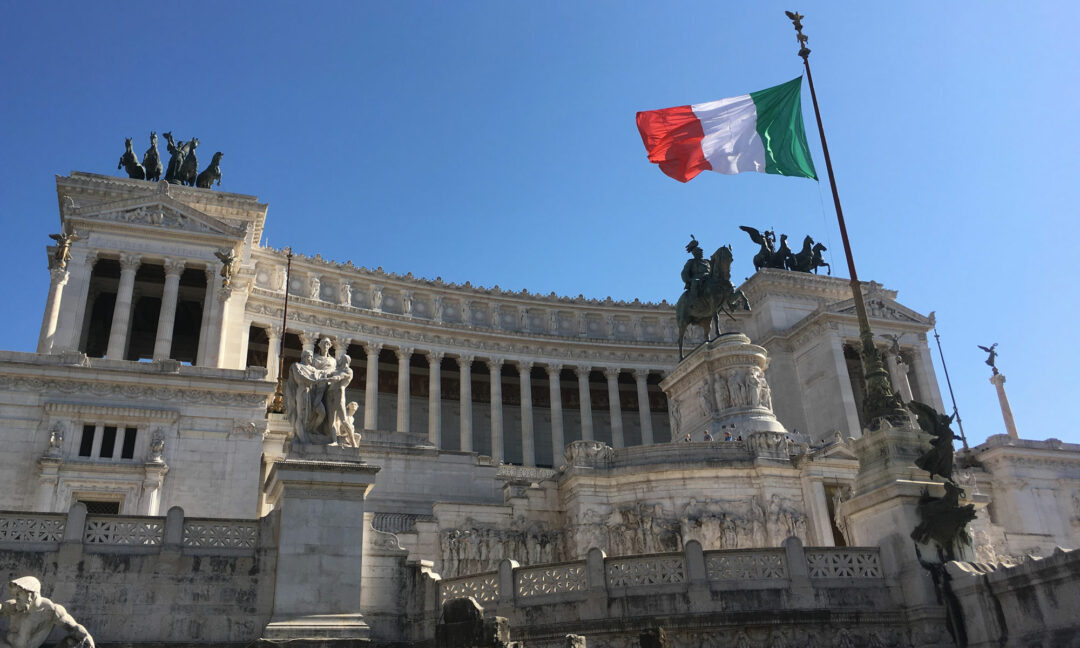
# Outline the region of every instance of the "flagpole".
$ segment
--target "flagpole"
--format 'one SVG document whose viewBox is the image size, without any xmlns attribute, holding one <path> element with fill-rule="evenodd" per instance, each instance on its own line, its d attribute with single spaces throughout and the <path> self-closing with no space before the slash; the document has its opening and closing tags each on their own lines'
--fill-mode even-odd
<svg viewBox="0 0 1080 648">
<path fill-rule="evenodd" d="M 796 12 L 784 12 L 792 20 L 800 47 L 798 54 L 803 60 L 821 142 L 849 273 L 851 288 L 858 320 L 867 392 L 864 403 L 864 412 L 869 422 L 883 417 L 892 420 L 905 420 L 907 416 L 900 399 L 893 393 L 887 371 L 875 346 L 873 333 L 870 327 L 860 283 L 857 274 L 834 175 L 808 59 L 811 50 L 806 45 L 808 38 L 802 32 L 802 16 Z"/>
<path fill-rule="evenodd" d="M 285 279 L 284 302 L 282 325 L 281 334 L 279 341 L 278 380 L 277 378 L 275 393 L 271 403 L 267 410 L 267 415 L 274 413 L 284 413 L 283 393 L 284 347 L 285 329 L 287 325 L 288 302 L 291 270 L 291 260 L 293 257 L 291 247 L 286 247 L 287 265 Z"/>
</svg>

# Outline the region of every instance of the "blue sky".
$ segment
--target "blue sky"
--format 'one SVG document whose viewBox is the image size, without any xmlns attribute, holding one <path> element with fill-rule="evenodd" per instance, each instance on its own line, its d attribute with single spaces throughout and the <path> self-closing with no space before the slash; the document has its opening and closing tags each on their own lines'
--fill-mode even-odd
<svg viewBox="0 0 1080 648">
<path fill-rule="evenodd" d="M 837 274 L 847 275 L 827 183 L 752 174 L 730 177 L 707 173 L 683 186 L 649 165 L 633 122 L 636 111 L 719 99 L 773 86 L 802 73 L 794 33 L 782 10 L 800 9 L 812 50 L 811 61 L 859 275 L 900 291 L 899 301 L 921 312 L 935 311 L 966 433 L 973 443 L 1004 430 L 981 344 L 1000 342 L 1000 361 L 1021 436 L 1080 442 L 1080 430 L 1059 423 L 1078 396 L 1076 261 L 1080 83 L 1070 3 L 914 2 L 888 6 L 863 3 L 463 2 L 190 3 L 181 11 L 144 5 L 3 2 L 0 49 L 4 93 L 0 103 L 0 212 L 7 241 L 0 295 L 11 307 L 0 326 L 6 349 L 34 350 L 48 284 L 45 247 L 59 223 L 53 176 L 76 170 L 114 175 L 126 136 L 143 152 L 151 130 L 201 139 L 200 153 L 224 152 L 222 190 L 256 195 L 270 206 L 265 235 L 271 245 L 390 271 L 532 292 L 656 301 L 677 298 L 685 242 L 691 232 L 708 248 L 734 243 L 736 279 L 751 275 L 754 247 L 737 226 L 773 227 L 799 241 L 807 233 L 828 245 Z M 820 173 L 825 167 L 806 95 L 807 129 Z"/>
</svg>

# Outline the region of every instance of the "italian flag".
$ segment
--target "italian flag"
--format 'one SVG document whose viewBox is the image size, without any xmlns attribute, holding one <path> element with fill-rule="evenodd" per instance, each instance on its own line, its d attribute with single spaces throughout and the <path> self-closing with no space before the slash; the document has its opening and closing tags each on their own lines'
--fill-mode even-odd
<svg viewBox="0 0 1080 648">
<path fill-rule="evenodd" d="M 681 182 L 687 182 L 705 169 L 729 175 L 749 171 L 817 179 L 807 143 L 802 117 L 800 97 L 802 76 L 780 85 L 746 95 L 704 103 L 657 110 L 638 112 L 636 121 L 650 161 L 657 164 L 665 174 Z"/>
</svg>

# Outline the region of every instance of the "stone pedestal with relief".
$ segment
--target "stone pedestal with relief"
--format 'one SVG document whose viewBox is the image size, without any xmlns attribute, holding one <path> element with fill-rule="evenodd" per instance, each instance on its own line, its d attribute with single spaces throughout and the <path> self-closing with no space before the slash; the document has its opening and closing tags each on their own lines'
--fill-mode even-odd
<svg viewBox="0 0 1080 648">
<path fill-rule="evenodd" d="M 268 501 L 281 516 L 273 614 L 262 635 L 265 640 L 295 642 L 366 641 L 371 630 L 361 614 L 362 556 L 364 533 L 364 502 L 380 468 L 363 462 L 353 449 L 312 446 L 303 446 L 272 466 L 264 485 Z"/>
<path fill-rule="evenodd" d="M 694 441 L 701 441 L 707 430 L 715 440 L 722 440 L 729 430 L 735 438 L 742 437 L 751 448 L 765 451 L 785 445 L 787 431 L 773 414 L 771 391 L 764 373 L 769 364 L 765 348 L 753 344 L 743 333 L 727 333 L 699 347 L 685 358 L 660 384 L 669 399 L 673 441 L 683 440 L 688 433 Z"/>
</svg>

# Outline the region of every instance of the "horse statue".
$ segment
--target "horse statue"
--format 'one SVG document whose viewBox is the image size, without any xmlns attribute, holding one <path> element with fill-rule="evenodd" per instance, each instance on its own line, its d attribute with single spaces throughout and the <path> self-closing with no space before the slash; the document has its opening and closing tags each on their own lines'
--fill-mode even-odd
<svg viewBox="0 0 1080 648">
<path fill-rule="evenodd" d="M 132 138 L 126 138 L 126 149 L 119 161 L 117 169 L 124 168 L 131 179 L 145 179 L 145 171 L 143 167 L 139 162 L 133 151 L 132 142 Z"/>
<path fill-rule="evenodd" d="M 183 161 L 177 174 L 177 180 L 179 184 L 195 187 L 198 171 L 197 167 L 198 163 L 195 150 L 199 143 L 198 138 L 192 138 L 185 146 Z"/>
<path fill-rule="evenodd" d="M 788 236 L 785 234 L 781 234 L 779 247 L 770 260 L 766 267 L 777 269 L 785 269 L 788 265 L 793 257 L 792 251 L 787 242 Z"/>
<path fill-rule="evenodd" d="M 167 150 L 170 154 L 170 160 L 166 171 L 164 180 L 169 183 L 178 184 L 177 176 L 183 163 L 185 144 L 182 140 L 178 145 L 175 143 L 171 132 L 165 132 L 163 135 L 167 142 Z"/>
<path fill-rule="evenodd" d="M 156 181 L 160 180 L 163 169 L 158 150 L 158 141 L 156 132 L 151 132 L 150 138 L 151 144 L 144 154 L 142 162 L 145 172 L 145 180 Z"/>
<path fill-rule="evenodd" d="M 831 266 L 823 260 L 822 252 L 827 250 L 826 246 L 820 243 L 815 243 L 810 236 L 805 236 L 802 249 L 791 257 L 787 266 L 789 270 L 809 273 L 812 271 L 817 275 L 817 268 L 824 266 L 828 269 L 828 274 L 831 275 Z"/>
<path fill-rule="evenodd" d="M 771 230 L 765 230 L 763 233 L 754 228 L 746 226 L 740 226 L 741 229 L 749 234 L 753 242 L 759 244 L 761 247 L 760 251 L 753 257 L 753 263 L 755 271 L 765 267 L 774 267 L 771 264 L 776 253 L 775 248 L 775 233 Z"/>
<path fill-rule="evenodd" d="M 710 325 L 714 325 L 719 335 L 720 331 L 718 313 L 723 311 L 734 319 L 730 311 L 739 308 L 749 311 L 750 305 L 745 295 L 733 285 L 730 279 L 730 267 L 733 259 L 730 246 L 722 246 L 711 256 L 709 273 L 701 284 L 697 298 L 691 300 L 689 288 L 681 295 L 676 305 L 676 315 L 678 331 L 679 360 L 683 359 L 683 341 L 687 327 L 692 324 L 700 326 L 704 329 L 706 341 L 708 338 Z"/>
<path fill-rule="evenodd" d="M 223 152 L 216 152 L 213 157 L 209 167 L 197 175 L 195 187 L 209 189 L 216 182 L 220 187 L 222 174 L 219 167 Z"/>
</svg>

